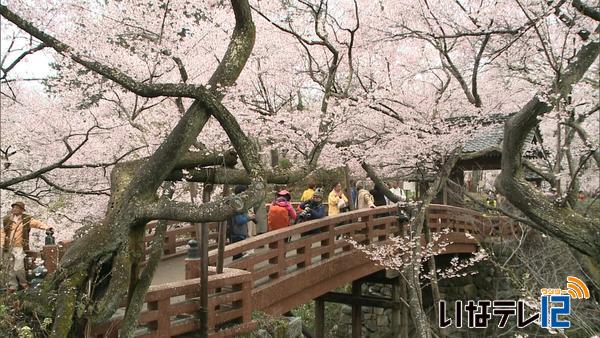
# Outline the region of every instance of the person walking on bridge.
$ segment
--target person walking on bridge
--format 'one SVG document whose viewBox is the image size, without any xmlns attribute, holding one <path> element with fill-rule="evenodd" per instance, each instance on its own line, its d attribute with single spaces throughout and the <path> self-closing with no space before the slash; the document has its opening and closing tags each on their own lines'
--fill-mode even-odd
<svg viewBox="0 0 600 338">
<path fill-rule="evenodd" d="M 392 181 L 391 186 L 392 187 L 390 190 L 398 199 L 401 203 L 402 202 L 406 201 L 406 195 L 404 191 L 400 186 L 399 182 L 397 181 Z M 387 205 L 395 204 L 393 202 L 389 200 L 386 195 L 386 197 L 385 197 Z"/>
<path fill-rule="evenodd" d="M 298 223 L 311 220 L 323 218 L 325 215 L 325 209 L 322 203 L 323 194 L 320 188 L 314 192 L 311 199 L 300 204 L 298 208 L 299 212 L 298 217 Z"/>
<path fill-rule="evenodd" d="M 334 185 L 332 190 L 329 194 L 328 199 L 328 215 L 331 216 L 339 214 L 342 211 L 348 208 L 349 201 L 343 192 L 341 183 L 338 182 Z"/>
<path fill-rule="evenodd" d="M 385 196 L 382 190 L 376 186 L 368 192 L 373 196 L 375 206 L 383 206 L 387 204 Z"/>
<path fill-rule="evenodd" d="M 374 199 L 370 192 L 367 190 L 367 186 L 368 182 L 360 182 L 358 183 L 357 184 L 358 193 L 357 202 L 357 209 L 361 210 L 359 209 L 375 208 Z"/>
<path fill-rule="evenodd" d="M 291 195 L 287 190 L 282 190 L 277 193 L 275 201 L 273 201 L 269 208 L 268 215 L 268 231 L 271 231 L 279 229 L 284 228 L 290 225 L 292 221 L 296 220 L 297 215 L 294 209 L 290 203 Z"/>
<path fill-rule="evenodd" d="M 228 231 L 230 243 L 235 243 L 247 239 L 251 233 L 248 228 L 248 223 L 255 220 L 255 215 L 248 211 L 246 212 L 239 212 L 234 214 L 228 221 Z M 247 186 L 239 185 L 234 188 L 234 193 L 237 195 L 247 190 Z M 243 254 L 238 254 L 233 256 L 233 260 L 241 258 Z"/>
<path fill-rule="evenodd" d="M 29 235 L 32 228 L 50 231 L 53 228 L 47 225 L 25 213 L 25 204 L 22 202 L 14 202 L 11 206 L 11 212 L 3 218 L 2 226 L 2 231 L 0 231 L 0 247 L 3 253 L 10 254 L 12 261 L 12 267 L 9 271 L 10 278 L 9 283 L 9 289 L 16 290 L 19 286 L 26 289 L 28 286 L 26 278 L 24 262 L 25 256 L 25 251 L 29 251 Z"/>
</svg>

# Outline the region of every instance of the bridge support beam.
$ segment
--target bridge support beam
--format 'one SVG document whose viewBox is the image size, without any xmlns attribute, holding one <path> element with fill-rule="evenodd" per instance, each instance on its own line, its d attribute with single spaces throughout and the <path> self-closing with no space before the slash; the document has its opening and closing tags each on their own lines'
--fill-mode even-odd
<svg viewBox="0 0 600 338">
<path fill-rule="evenodd" d="M 326 301 L 321 298 L 317 298 L 316 300 L 315 298 L 315 334 L 316 338 L 324 338 L 325 326 L 325 302 Z"/>
<path fill-rule="evenodd" d="M 352 338 L 360 338 L 362 333 L 362 308 L 360 304 L 352 304 Z M 356 297 L 360 298 L 361 294 L 361 290 L 362 282 L 358 280 L 352 282 L 352 294 L 353 298 Z"/>
</svg>

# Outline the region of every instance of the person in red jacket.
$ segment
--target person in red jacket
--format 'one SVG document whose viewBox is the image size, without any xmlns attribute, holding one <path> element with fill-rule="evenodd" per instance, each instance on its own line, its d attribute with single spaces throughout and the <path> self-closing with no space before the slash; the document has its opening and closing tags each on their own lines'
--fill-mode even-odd
<svg viewBox="0 0 600 338">
<path fill-rule="evenodd" d="M 292 221 L 296 220 L 297 215 L 294 209 L 289 201 L 291 200 L 291 194 L 287 190 L 283 190 L 277 193 L 276 198 L 272 203 L 269 208 L 268 217 L 268 231 L 280 229 L 286 227 L 290 225 Z"/>
</svg>

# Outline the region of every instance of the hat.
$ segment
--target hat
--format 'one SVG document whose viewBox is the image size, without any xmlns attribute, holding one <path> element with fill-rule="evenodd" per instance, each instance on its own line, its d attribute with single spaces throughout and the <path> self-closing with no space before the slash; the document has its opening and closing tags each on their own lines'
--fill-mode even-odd
<svg viewBox="0 0 600 338">
<path fill-rule="evenodd" d="M 319 189 L 316 189 L 313 195 L 313 197 L 318 197 L 322 198 L 323 196 L 323 192 L 321 188 L 317 188 Z"/>
<path fill-rule="evenodd" d="M 290 195 L 290 193 L 286 190 L 282 190 L 278 192 L 277 195 L 280 196 Z"/>
<path fill-rule="evenodd" d="M 14 207 L 16 205 L 20 207 L 21 209 L 25 210 L 25 204 L 23 202 L 19 201 L 17 202 L 15 202 L 11 204 L 11 207 Z"/>
</svg>

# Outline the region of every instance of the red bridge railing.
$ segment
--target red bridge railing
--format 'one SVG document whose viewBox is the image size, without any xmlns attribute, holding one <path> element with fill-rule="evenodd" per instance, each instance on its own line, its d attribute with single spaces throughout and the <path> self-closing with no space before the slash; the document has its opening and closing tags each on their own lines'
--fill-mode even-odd
<svg viewBox="0 0 600 338">
<path fill-rule="evenodd" d="M 200 294 L 200 278 L 151 286 L 145 297 L 145 306 L 140 315 L 136 337 L 170 337 L 199 330 L 199 321 L 195 318 L 201 306 L 197 300 Z M 208 324 L 210 337 L 230 337 L 238 333 L 250 331 L 254 328 L 254 324 L 251 320 L 251 274 L 241 270 L 225 268 L 222 274 L 214 274 L 214 269 L 210 269 L 213 274 L 208 277 L 209 299 Z M 92 337 L 117 338 L 123 318 L 121 315 L 94 327 L 92 331 Z M 123 307 L 120 312 L 124 312 Z"/>
</svg>

